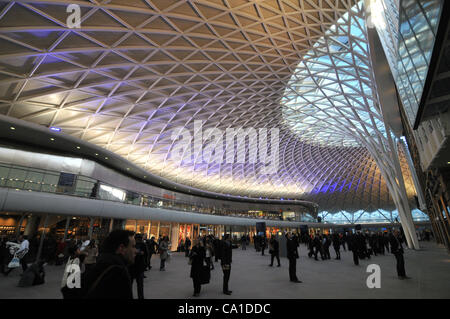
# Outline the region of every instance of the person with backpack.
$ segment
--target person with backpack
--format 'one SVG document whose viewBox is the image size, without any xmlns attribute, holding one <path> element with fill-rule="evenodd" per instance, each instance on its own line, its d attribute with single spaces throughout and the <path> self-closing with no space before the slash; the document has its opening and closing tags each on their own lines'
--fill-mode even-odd
<svg viewBox="0 0 450 319">
<path fill-rule="evenodd" d="M 85 284 L 85 299 L 133 299 L 131 276 L 128 270 L 128 266 L 134 263 L 136 254 L 134 232 L 120 229 L 111 232 L 104 241 L 101 247 L 100 252 L 95 267 L 86 275 Z"/>
</svg>

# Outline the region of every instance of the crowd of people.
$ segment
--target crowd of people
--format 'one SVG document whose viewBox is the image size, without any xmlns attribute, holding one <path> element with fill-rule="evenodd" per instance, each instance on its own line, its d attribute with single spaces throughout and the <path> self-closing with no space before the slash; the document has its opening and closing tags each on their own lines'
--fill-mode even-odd
<svg viewBox="0 0 450 319">
<path fill-rule="evenodd" d="M 45 276 L 43 266 L 46 262 L 58 265 L 65 264 L 65 269 L 61 284 L 61 292 L 64 299 L 93 298 L 133 298 L 132 287 L 136 280 L 138 299 L 144 299 L 144 284 L 145 272 L 151 269 L 152 256 L 158 253 L 160 261 L 159 270 L 165 271 L 166 261 L 170 259 L 170 242 L 168 236 L 160 236 L 157 241 L 154 237 L 148 239 L 143 235 L 125 230 L 113 230 L 100 245 L 94 240 L 54 240 L 51 236 L 44 241 L 41 250 L 40 259 L 29 267 L 27 266 L 36 257 L 39 246 L 28 240 L 27 236 L 20 235 L 16 240 L 4 237 L 0 242 L 0 260 L 1 270 L 6 277 L 14 269 L 22 266 L 23 273 L 21 281 L 29 281 L 29 285 L 43 284 Z M 322 234 L 305 234 L 285 233 L 286 256 L 289 262 L 289 278 L 291 282 L 301 283 L 297 276 L 297 264 L 299 244 L 304 244 L 308 250 L 308 257 L 317 260 L 331 260 L 330 247 L 334 249 L 336 261 L 341 259 L 340 249 L 352 251 L 354 264 L 359 266 L 359 260 L 391 252 L 396 258 L 399 279 L 409 279 L 406 275 L 403 254 L 404 235 L 396 230 L 390 233 L 384 232 L 371 233 L 367 232 Z M 211 235 L 195 238 L 191 241 L 188 237 L 178 245 L 177 251 L 184 252 L 190 266 L 190 273 L 193 283 L 195 297 L 200 296 L 201 286 L 210 282 L 211 271 L 215 269 L 214 263 L 219 261 L 223 274 L 223 293 L 230 296 L 232 292 L 228 285 L 231 273 L 233 243 L 229 234 L 225 234 L 222 240 Z M 270 256 L 270 267 L 274 267 L 275 258 L 280 268 L 280 238 L 273 235 L 269 238 L 262 234 L 252 237 L 255 251 L 263 256 L 267 248 Z M 238 241 L 243 251 L 250 243 L 250 236 L 246 233 Z M 73 274 L 79 271 L 79 281 L 73 279 Z M 13 261 L 19 263 L 13 268 L 8 268 Z"/>
</svg>

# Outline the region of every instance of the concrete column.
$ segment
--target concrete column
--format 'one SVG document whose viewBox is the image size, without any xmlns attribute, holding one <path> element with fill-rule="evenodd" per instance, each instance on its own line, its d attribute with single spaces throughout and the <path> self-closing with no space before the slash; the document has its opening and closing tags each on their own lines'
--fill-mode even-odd
<svg viewBox="0 0 450 319">
<path fill-rule="evenodd" d="M 88 233 L 88 237 L 90 241 L 92 238 L 93 233 L 93 229 L 95 218 L 91 217 L 90 220 L 89 228 Z"/>
<path fill-rule="evenodd" d="M 147 239 L 150 239 L 151 223 L 151 222 L 149 219 L 148 226 L 147 235 Z"/>
<path fill-rule="evenodd" d="M 410 170 L 413 181 L 415 187 L 419 202 L 419 207 L 422 211 L 426 210 L 426 206 L 425 197 L 418 178 L 417 173 L 415 169 L 413 161 L 406 143 L 404 139 L 400 137 L 399 141 L 407 160 L 408 166 Z"/>
<path fill-rule="evenodd" d="M 171 244 L 171 251 L 176 251 L 178 246 L 179 234 L 179 223 L 175 224 L 175 227 L 170 226 Z"/>
<path fill-rule="evenodd" d="M 21 227 L 24 219 L 26 215 L 24 212 L 21 216 L 21 217 L 16 228 L 16 229 L 15 233 L 16 237 L 20 234 Z"/>
<path fill-rule="evenodd" d="M 137 233 L 137 232 L 138 228 L 137 230 L 138 226 L 138 220 L 135 220 L 135 225 L 134 232 Z"/>
<path fill-rule="evenodd" d="M 112 232 L 114 223 L 114 219 L 112 218 L 110 219 L 109 232 Z"/>
<path fill-rule="evenodd" d="M 156 236 L 156 240 L 158 240 L 160 231 L 160 221 L 158 221 L 157 231 Z"/>
<path fill-rule="evenodd" d="M 43 226 L 43 230 L 41 235 L 39 247 L 38 252 L 36 257 L 36 261 L 39 261 L 40 259 L 41 253 L 42 255 L 42 250 L 45 237 L 45 228 L 47 227 L 48 219 L 49 215 L 47 214 L 45 218 L 44 224 Z"/>
<path fill-rule="evenodd" d="M 64 242 L 67 238 L 68 230 L 70 225 L 70 221 L 72 217 L 70 216 L 68 217 L 67 217 L 66 221 L 64 235 L 63 240 Z"/>
<path fill-rule="evenodd" d="M 27 224 L 24 231 L 24 235 L 31 237 L 35 234 L 37 230 L 39 225 L 40 217 L 36 215 L 32 215 L 32 216 L 28 218 Z"/>
</svg>

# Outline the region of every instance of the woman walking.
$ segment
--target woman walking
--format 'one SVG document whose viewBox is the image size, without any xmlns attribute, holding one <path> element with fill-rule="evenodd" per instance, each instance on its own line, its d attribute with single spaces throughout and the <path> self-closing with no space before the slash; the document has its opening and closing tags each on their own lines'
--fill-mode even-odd
<svg viewBox="0 0 450 319">
<path fill-rule="evenodd" d="M 203 264 L 206 258 L 206 251 L 201 240 L 195 239 L 194 241 L 194 245 L 191 250 L 189 256 L 190 260 L 189 261 L 191 265 L 191 269 L 190 276 L 193 280 L 194 292 L 193 296 L 198 297 L 200 293 L 201 287 L 201 277 L 203 269 Z"/>
<path fill-rule="evenodd" d="M 168 242 L 169 240 L 167 236 L 165 236 L 161 241 L 160 245 L 159 246 L 160 259 L 161 259 L 160 267 L 160 271 L 165 271 L 165 263 L 168 257 L 168 252 L 169 246 Z"/>
</svg>

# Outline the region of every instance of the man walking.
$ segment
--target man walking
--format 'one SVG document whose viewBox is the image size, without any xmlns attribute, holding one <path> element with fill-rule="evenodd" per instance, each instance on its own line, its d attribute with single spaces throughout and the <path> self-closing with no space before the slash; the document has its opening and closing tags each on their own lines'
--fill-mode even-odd
<svg viewBox="0 0 450 319">
<path fill-rule="evenodd" d="M 189 252 L 191 247 L 191 241 L 188 236 L 187 238 L 186 236 L 185 247 L 185 257 L 188 257 L 189 256 Z"/>
<path fill-rule="evenodd" d="M 403 253 L 404 253 L 402 245 L 399 236 L 399 231 L 395 230 L 393 235 L 391 235 L 390 239 L 391 253 L 394 254 L 397 262 L 397 268 L 398 278 L 402 280 L 405 279 L 410 279 L 410 277 L 406 276 L 404 261 Z"/>
<path fill-rule="evenodd" d="M 134 263 L 136 254 L 134 232 L 123 230 L 113 230 L 105 240 L 102 246 L 101 252 L 93 269 L 87 274 L 86 283 L 86 299 L 133 299 L 131 279 L 127 266 Z"/>
<path fill-rule="evenodd" d="M 230 276 L 231 271 L 232 255 L 232 245 L 229 234 L 225 234 L 223 241 L 222 239 L 221 250 L 221 264 L 224 276 L 223 279 L 223 293 L 227 295 L 231 295 L 232 291 L 231 292 L 228 288 L 228 284 Z"/>
<path fill-rule="evenodd" d="M 134 262 L 129 268 L 132 284 L 135 279 L 137 284 L 138 299 L 144 299 L 144 272 L 146 268 L 147 252 L 145 243 L 144 243 L 141 235 L 137 234 L 135 237 L 136 244 L 135 246 L 136 250 L 136 254 Z"/>
<path fill-rule="evenodd" d="M 273 267 L 273 262 L 275 257 L 277 258 L 278 266 L 276 267 L 280 267 L 279 248 L 279 243 L 277 239 L 276 239 L 274 235 L 272 235 L 269 244 L 269 252 L 271 255 L 271 263 L 269 266 Z"/>
<path fill-rule="evenodd" d="M 292 233 L 287 233 L 287 257 L 289 261 L 289 273 L 290 281 L 293 282 L 297 283 L 301 283 L 301 281 L 297 279 L 296 272 L 296 262 L 299 257 L 297 249 L 297 244 L 292 237 Z"/>
</svg>

